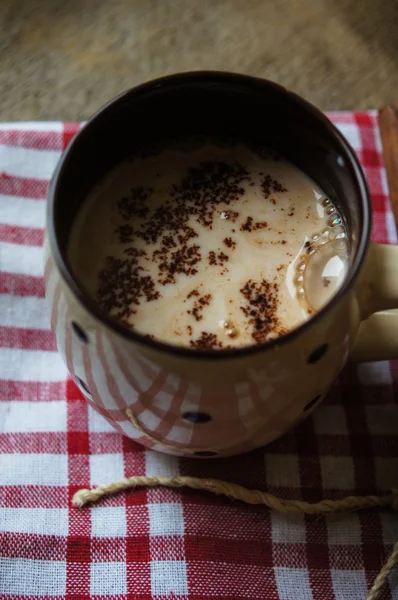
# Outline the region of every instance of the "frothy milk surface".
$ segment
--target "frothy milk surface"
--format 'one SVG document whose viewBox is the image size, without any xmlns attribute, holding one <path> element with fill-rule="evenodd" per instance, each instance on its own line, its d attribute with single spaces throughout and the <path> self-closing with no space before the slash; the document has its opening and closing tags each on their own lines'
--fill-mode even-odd
<svg viewBox="0 0 398 600">
<path fill-rule="evenodd" d="M 270 152 L 241 144 L 193 141 L 176 143 L 137 155 L 117 166 L 92 190 L 79 211 L 68 244 L 69 260 L 79 282 L 98 302 L 102 309 L 134 330 L 168 343 L 197 348 L 224 348 L 255 344 L 277 337 L 301 324 L 326 303 L 340 286 L 348 267 L 347 233 L 341 218 L 333 204 L 310 178 L 292 164 Z"/>
</svg>

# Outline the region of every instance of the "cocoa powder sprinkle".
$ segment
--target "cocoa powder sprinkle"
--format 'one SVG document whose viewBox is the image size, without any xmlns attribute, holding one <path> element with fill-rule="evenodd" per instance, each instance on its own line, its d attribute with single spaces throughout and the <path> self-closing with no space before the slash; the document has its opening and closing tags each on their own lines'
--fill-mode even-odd
<svg viewBox="0 0 398 600">
<path fill-rule="evenodd" d="M 231 238 L 233 237 L 226 237 L 223 241 L 226 246 L 231 249 L 235 249 L 236 245 L 236 242 Z"/>
<path fill-rule="evenodd" d="M 194 348 L 201 349 L 207 349 L 222 348 L 223 346 L 222 342 L 218 338 L 215 334 L 202 331 L 200 337 L 195 340 L 190 340 L 190 346 Z"/>
<path fill-rule="evenodd" d="M 131 190 L 130 196 L 123 197 L 117 202 L 118 209 L 122 217 L 126 220 L 136 217 L 144 218 L 148 215 L 149 211 L 146 201 L 153 192 L 153 188 L 144 188 L 140 186 L 132 189 Z"/>
<path fill-rule="evenodd" d="M 202 296 L 195 293 L 196 298 L 193 304 L 193 308 L 187 311 L 187 315 L 188 314 L 192 315 L 195 320 L 199 321 L 203 319 L 203 311 L 205 307 L 209 305 L 212 299 L 212 294 L 206 294 Z"/>
<path fill-rule="evenodd" d="M 119 212 L 123 219 L 131 222 L 118 228 L 116 233 L 120 242 L 124 244 L 134 243 L 134 238 L 139 238 L 148 244 L 159 243 L 159 248 L 153 252 L 152 260 L 158 265 L 158 283 L 165 285 L 175 283 L 177 274 L 192 275 L 198 273 L 197 266 L 202 260 L 200 247 L 192 242 L 198 235 L 190 224 L 194 220 L 204 227 L 211 230 L 214 218 L 219 215 L 219 204 L 224 206 L 240 199 L 245 191 L 244 185 L 250 182 L 251 178 L 247 170 L 237 162 L 208 161 L 189 169 L 185 177 L 178 183 L 173 185 L 170 194 L 171 199 L 151 211 L 147 203 L 148 199 L 153 192 L 152 188 L 137 187 L 132 189 L 130 196 L 121 198 L 117 204 Z M 222 214 L 224 218 L 235 221 L 240 213 L 226 209 Z M 210 264 L 218 263 L 222 265 L 226 259 L 222 252 L 218 257 L 209 256 Z"/>
<path fill-rule="evenodd" d="M 151 276 L 142 273 L 142 268 L 137 265 L 137 254 L 131 258 L 121 259 L 109 256 L 107 257 L 103 268 L 99 275 L 99 280 L 97 294 L 97 298 L 101 307 L 112 316 L 121 321 L 127 324 L 131 324 L 129 320 L 136 311 L 135 306 L 139 305 L 143 299 L 147 302 L 159 299 L 160 293 L 155 288 L 155 283 Z"/>
<path fill-rule="evenodd" d="M 221 217 L 225 219 L 229 220 L 234 223 L 238 217 L 239 216 L 239 212 L 234 211 L 230 210 L 226 210 L 221 213 Z"/>
<path fill-rule="evenodd" d="M 276 284 L 271 284 L 264 280 L 257 282 L 250 279 L 240 290 L 245 302 L 240 308 L 247 318 L 252 330 L 251 336 L 257 343 L 266 341 L 271 333 L 280 335 L 284 332 L 277 315 L 279 286 Z"/>
<path fill-rule="evenodd" d="M 263 229 L 268 227 L 268 223 L 265 221 L 263 222 L 258 222 L 254 224 L 253 229 L 256 230 Z"/>
<path fill-rule="evenodd" d="M 245 231 L 250 232 L 252 231 L 252 227 L 253 219 L 252 217 L 248 216 L 244 224 L 241 225 L 240 230 L 241 231 Z"/>
<path fill-rule="evenodd" d="M 229 260 L 229 256 L 227 255 L 223 252 L 218 253 L 217 255 L 215 251 L 209 251 L 208 258 L 209 264 L 212 266 L 223 266 L 225 262 Z"/>
<path fill-rule="evenodd" d="M 262 180 L 261 185 L 263 193 L 265 199 L 269 198 L 272 192 L 286 192 L 287 190 L 282 184 L 275 179 L 273 179 L 270 175 L 266 175 Z M 277 202 L 273 199 L 271 201 L 274 205 Z"/>
</svg>

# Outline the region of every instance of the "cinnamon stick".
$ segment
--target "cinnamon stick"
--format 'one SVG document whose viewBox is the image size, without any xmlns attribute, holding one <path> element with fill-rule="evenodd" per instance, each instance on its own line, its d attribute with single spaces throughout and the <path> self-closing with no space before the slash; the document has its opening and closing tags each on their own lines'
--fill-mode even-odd
<svg viewBox="0 0 398 600">
<path fill-rule="evenodd" d="M 398 229 L 398 106 L 387 105 L 379 110 L 378 117 L 379 125 L 381 136 L 384 162 L 386 170 L 392 209 L 397 227 Z"/>
</svg>

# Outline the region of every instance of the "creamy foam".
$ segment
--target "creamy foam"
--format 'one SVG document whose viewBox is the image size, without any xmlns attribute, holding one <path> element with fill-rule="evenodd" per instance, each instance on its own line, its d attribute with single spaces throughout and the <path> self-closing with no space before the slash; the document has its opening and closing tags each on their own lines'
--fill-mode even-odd
<svg viewBox="0 0 398 600">
<path fill-rule="evenodd" d="M 80 282 L 108 313 L 139 332 L 169 343 L 202 348 L 224 348 L 258 343 L 278 336 L 296 327 L 327 302 L 340 286 L 348 267 L 348 247 L 346 230 L 334 205 L 311 179 L 286 160 L 259 149 L 250 149 L 243 144 L 202 142 L 195 145 L 180 143 L 137 156 L 119 165 L 92 190 L 79 212 L 69 242 L 68 252 L 71 265 Z"/>
</svg>

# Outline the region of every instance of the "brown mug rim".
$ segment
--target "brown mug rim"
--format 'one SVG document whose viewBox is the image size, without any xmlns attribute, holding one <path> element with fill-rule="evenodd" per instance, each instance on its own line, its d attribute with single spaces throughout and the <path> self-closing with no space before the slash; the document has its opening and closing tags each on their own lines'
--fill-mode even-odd
<svg viewBox="0 0 398 600">
<path fill-rule="evenodd" d="M 372 222 L 370 193 L 362 167 L 352 147 L 338 129 L 320 110 L 297 94 L 270 80 L 232 72 L 206 70 L 177 73 L 152 80 L 133 87 L 112 99 L 98 110 L 92 116 L 76 134 L 59 160 L 48 189 L 47 219 L 46 230 L 53 258 L 64 280 L 76 298 L 92 316 L 128 341 L 140 344 L 159 351 L 190 358 L 219 359 L 232 359 L 257 353 L 287 344 L 321 321 L 325 314 L 335 307 L 351 289 L 362 267 L 370 240 L 370 235 Z M 249 87 L 271 87 L 286 95 L 288 95 L 333 135 L 348 157 L 360 190 L 360 195 L 362 220 L 357 250 L 349 272 L 342 286 L 329 302 L 302 324 L 277 338 L 256 344 L 228 349 L 212 349 L 204 350 L 175 345 L 149 338 L 123 325 L 118 321 L 105 313 L 77 281 L 58 243 L 55 227 L 54 210 L 58 190 L 62 183 L 62 175 L 70 154 L 78 143 L 79 139 L 92 124 L 100 119 L 108 108 L 131 97 L 142 95 L 162 86 L 168 86 L 191 81 L 203 81 L 238 82 Z"/>
</svg>

